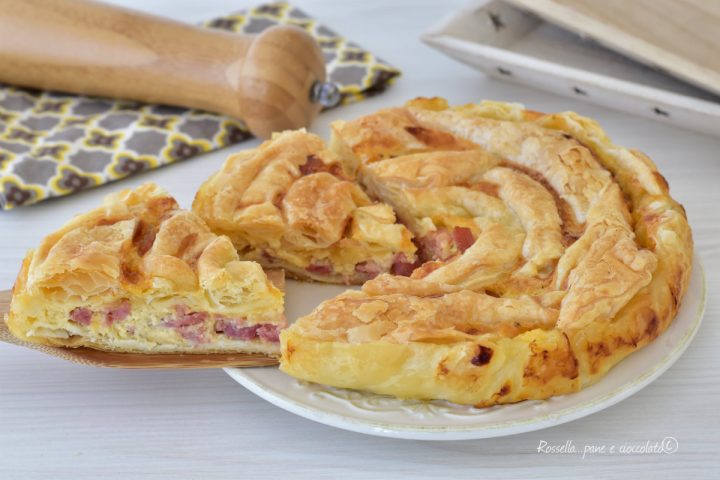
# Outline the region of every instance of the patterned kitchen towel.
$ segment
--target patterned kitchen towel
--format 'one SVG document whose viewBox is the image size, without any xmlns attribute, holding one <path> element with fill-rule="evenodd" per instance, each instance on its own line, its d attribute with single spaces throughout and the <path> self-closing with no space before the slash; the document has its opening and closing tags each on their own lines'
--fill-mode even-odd
<svg viewBox="0 0 720 480">
<path fill-rule="evenodd" d="M 151 169 L 248 139 L 250 135 L 241 121 L 225 116 L 189 109 L 26 89 L 0 84 L 0 207 L 6 210 L 114 181 L 144 170 Z M 203 23 L 205 27 L 254 34 L 276 24 L 296 25 L 308 31 L 320 44 L 326 60 L 329 79 L 340 87 L 343 103 L 350 103 L 383 91 L 400 72 L 372 54 L 344 38 L 291 5 L 283 2 L 264 5 Z"/>
</svg>

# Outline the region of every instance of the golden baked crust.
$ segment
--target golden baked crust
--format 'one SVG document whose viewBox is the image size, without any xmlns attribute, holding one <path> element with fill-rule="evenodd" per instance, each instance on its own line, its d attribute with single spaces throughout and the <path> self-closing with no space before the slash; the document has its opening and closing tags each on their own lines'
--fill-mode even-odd
<svg viewBox="0 0 720 480">
<path fill-rule="evenodd" d="M 257 262 L 240 261 L 230 239 L 212 233 L 200 218 L 191 212 L 179 209 L 175 200 L 154 184 L 146 184 L 134 190 L 125 190 L 107 197 L 101 207 L 74 218 L 57 231 L 47 236 L 39 246 L 27 254 L 15 285 L 7 323 L 11 332 L 23 340 L 55 346 L 77 347 L 82 346 L 123 352 L 194 353 L 249 351 L 276 353 L 278 330 L 285 326 L 282 291 L 273 285 Z"/>
<path fill-rule="evenodd" d="M 319 137 L 301 130 L 279 133 L 256 149 L 238 153 L 228 158 L 223 167 L 199 188 L 192 208 L 215 232 L 229 237 L 243 258 L 256 261 L 267 267 L 282 267 L 295 277 L 334 283 L 361 283 L 383 272 L 410 273 L 415 262 L 415 246 L 406 227 L 397 223 L 393 210 L 387 205 L 372 201 L 352 179 Z"/>
<path fill-rule="evenodd" d="M 670 197 L 667 183 L 646 155 L 613 144 L 595 121 L 573 113 L 543 114 L 526 110 L 520 105 L 489 102 L 453 108 L 438 99 L 421 99 L 350 122 L 335 122 L 331 147 L 371 194 L 391 205 L 417 238 L 426 263 L 407 278 L 383 274 L 365 284 L 361 292 L 348 292 L 324 303 L 282 333 L 281 370 L 304 380 L 410 398 L 442 399 L 481 406 L 537 399 L 576 391 L 595 382 L 624 357 L 647 344 L 665 330 L 675 316 L 689 281 L 693 250 L 692 237 L 683 208 Z"/>
</svg>

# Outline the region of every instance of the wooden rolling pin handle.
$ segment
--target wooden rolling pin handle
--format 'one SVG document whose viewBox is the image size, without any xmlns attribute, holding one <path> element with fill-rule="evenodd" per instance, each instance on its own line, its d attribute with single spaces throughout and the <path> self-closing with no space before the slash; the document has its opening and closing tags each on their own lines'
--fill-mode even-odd
<svg viewBox="0 0 720 480">
<path fill-rule="evenodd" d="M 134 11 L 86 0 L 0 0 L 0 81 L 22 86 L 174 105 L 217 112 L 241 119 L 255 135 L 265 138 L 278 131 L 309 126 L 323 105 L 339 101 L 337 90 L 325 82 L 325 62 L 321 51 L 311 36 L 299 28 L 287 26 L 272 27 L 255 36 L 234 34 L 197 27 Z"/>
</svg>

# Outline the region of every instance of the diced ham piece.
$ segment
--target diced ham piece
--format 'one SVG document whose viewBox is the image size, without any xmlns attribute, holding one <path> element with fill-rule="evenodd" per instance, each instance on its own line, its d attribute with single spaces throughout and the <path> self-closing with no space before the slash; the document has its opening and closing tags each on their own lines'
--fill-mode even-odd
<svg viewBox="0 0 720 480">
<path fill-rule="evenodd" d="M 381 268 L 374 260 L 369 260 L 356 264 L 355 271 L 361 274 L 363 274 L 366 278 L 370 279 L 374 278 L 381 273 Z"/>
<path fill-rule="evenodd" d="M 279 341 L 279 331 L 277 325 L 265 324 L 247 325 L 245 318 L 229 318 L 218 315 L 213 315 L 214 321 L 214 331 L 219 334 L 223 334 L 233 339 L 251 341 L 259 338 L 266 341 L 275 342 Z M 163 320 L 163 325 L 170 328 L 174 328 L 183 338 L 198 343 L 206 342 L 206 323 L 210 316 L 207 312 L 192 312 L 185 304 L 175 305 L 175 315 Z"/>
<path fill-rule="evenodd" d="M 278 326 L 273 324 L 262 324 L 257 330 L 257 337 L 263 340 L 270 342 L 279 342 L 279 336 L 280 330 Z"/>
<path fill-rule="evenodd" d="M 92 317 L 92 312 L 90 309 L 83 307 L 77 307 L 71 311 L 69 315 L 71 320 L 79 324 L 87 326 L 91 323 Z"/>
<path fill-rule="evenodd" d="M 306 163 L 299 167 L 300 172 L 303 176 L 322 171 L 326 170 L 325 164 L 321 159 L 314 155 L 309 155 L 306 160 Z"/>
<path fill-rule="evenodd" d="M 403 252 L 395 254 L 391 268 L 391 273 L 395 275 L 407 276 L 411 275 L 415 268 L 419 266 L 419 262 L 411 262 Z"/>
<path fill-rule="evenodd" d="M 113 306 L 107 308 L 105 312 L 105 319 L 107 324 L 110 325 L 116 322 L 124 320 L 131 312 L 131 305 L 129 300 L 125 299 L 119 303 Z"/>
<path fill-rule="evenodd" d="M 209 314 L 205 312 L 192 312 L 186 305 L 180 304 L 174 306 L 176 316 L 163 319 L 163 325 L 169 328 L 173 328 L 185 339 L 197 343 L 202 343 L 205 339 L 205 330 L 204 326 Z"/>
<path fill-rule="evenodd" d="M 453 256 L 457 252 L 464 253 L 475 241 L 471 228 L 463 227 L 454 227 L 452 230 L 442 229 L 432 232 L 418 239 L 418 243 L 426 260 L 446 260 Z"/>
<path fill-rule="evenodd" d="M 223 333 L 229 337 L 242 340 L 252 340 L 256 338 L 259 325 L 247 326 L 241 318 L 241 320 L 229 319 L 218 319 L 215 324 L 215 331 L 218 333 Z"/>
<path fill-rule="evenodd" d="M 464 227 L 454 227 L 452 234 L 453 241 L 457 249 L 461 252 L 465 252 L 475 241 L 475 239 L 470 228 Z"/>
<path fill-rule="evenodd" d="M 320 172 L 326 172 L 341 179 L 345 179 L 341 166 L 337 163 L 325 164 L 320 158 L 315 155 L 308 155 L 305 164 L 299 166 L 300 173 L 304 176 Z"/>
<path fill-rule="evenodd" d="M 168 327 L 177 328 L 181 328 L 204 323 L 208 317 L 208 314 L 204 312 L 189 312 L 170 319 L 163 319 L 163 325 Z"/>
<path fill-rule="evenodd" d="M 199 324 L 189 326 L 177 328 L 178 333 L 185 339 L 192 342 L 197 343 L 202 343 L 206 340 L 205 337 L 203 327 Z"/>
<path fill-rule="evenodd" d="M 236 339 L 250 341 L 254 340 L 258 338 L 270 342 L 279 342 L 279 326 L 271 324 L 264 324 L 246 325 L 245 319 L 235 319 L 219 318 L 215 324 L 215 331 L 218 333 L 223 333 L 229 337 Z"/>
<path fill-rule="evenodd" d="M 314 263 L 316 264 L 311 264 L 305 269 L 309 272 L 321 275 L 328 275 L 332 273 L 333 269 L 330 264 L 320 263 Z"/>
</svg>

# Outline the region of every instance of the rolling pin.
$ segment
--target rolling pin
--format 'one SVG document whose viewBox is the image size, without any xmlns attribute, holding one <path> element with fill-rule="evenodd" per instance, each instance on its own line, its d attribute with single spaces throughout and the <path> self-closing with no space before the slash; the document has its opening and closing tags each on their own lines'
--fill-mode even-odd
<svg viewBox="0 0 720 480">
<path fill-rule="evenodd" d="M 242 120 L 256 137 L 267 138 L 272 132 L 308 126 L 323 107 L 339 102 L 339 92 L 332 84 L 326 83 L 325 64 L 321 50 L 311 36 L 299 28 L 288 26 L 274 26 L 255 36 L 236 34 L 202 28 L 126 9 L 86 0 L 0 0 L 0 82 L 29 87 L 181 106 L 225 114 Z"/>
</svg>

